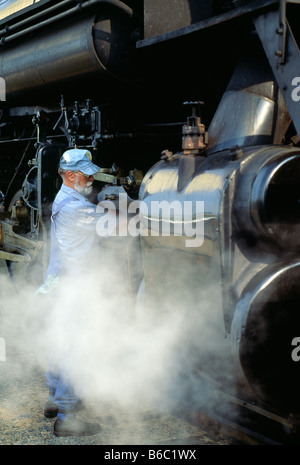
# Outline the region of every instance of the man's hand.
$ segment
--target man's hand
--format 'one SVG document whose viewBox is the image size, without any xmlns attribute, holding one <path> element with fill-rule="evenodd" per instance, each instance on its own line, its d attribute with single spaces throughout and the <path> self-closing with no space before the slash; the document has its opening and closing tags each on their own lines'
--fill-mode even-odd
<svg viewBox="0 0 300 465">
<path fill-rule="evenodd" d="M 35 294 L 35 295 L 42 294 L 46 294 L 50 292 L 59 285 L 59 276 L 52 275 L 48 275 L 46 280 L 37 290 Z"/>
</svg>

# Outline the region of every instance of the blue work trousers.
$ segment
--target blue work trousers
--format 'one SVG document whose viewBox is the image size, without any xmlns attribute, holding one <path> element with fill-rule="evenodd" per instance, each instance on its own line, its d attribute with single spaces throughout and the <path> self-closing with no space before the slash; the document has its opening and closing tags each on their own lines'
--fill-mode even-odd
<svg viewBox="0 0 300 465">
<path fill-rule="evenodd" d="M 49 389 L 49 400 L 53 401 L 59 408 L 58 419 L 65 419 L 66 417 L 74 414 L 74 409 L 78 401 L 78 399 L 75 395 L 73 388 L 69 382 L 65 379 L 63 375 L 53 372 L 50 367 L 46 373 L 47 385 Z"/>
</svg>

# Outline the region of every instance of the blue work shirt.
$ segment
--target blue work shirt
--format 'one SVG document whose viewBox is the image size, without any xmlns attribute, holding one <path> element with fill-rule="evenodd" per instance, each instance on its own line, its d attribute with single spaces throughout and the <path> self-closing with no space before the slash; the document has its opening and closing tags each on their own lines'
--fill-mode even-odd
<svg viewBox="0 0 300 465">
<path fill-rule="evenodd" d="M 97 222 L 103 214 L 96 211 L 97 207 L 81 194 L 66 185 L 62 184 L 61 188 L 56 197 L 52 205 L 51 246 L 50 261 L 46 276 L 46 280 L 48 275 L 62 276 L 68 273 L 76 274 L 84 271 L 96 257 L 95 253 L 97 248 L 99 249 L 98 239 L 96 231 Z"/>
</svg>

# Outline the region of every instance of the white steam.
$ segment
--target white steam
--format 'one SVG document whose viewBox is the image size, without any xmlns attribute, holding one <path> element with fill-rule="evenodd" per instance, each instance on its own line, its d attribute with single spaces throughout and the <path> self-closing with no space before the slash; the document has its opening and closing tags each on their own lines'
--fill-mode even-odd
<svg viewBox="0 0 300 465">
<path fill-rule="evenodd" d="M 126 254 L 114 252 L 112 261 L 109 252 L 97 263 L 89 268 L 84 275 L 80 275 L 61 283 L 57 289 L 46 295 L 34 295 L 38 285 L 19 280 L 18 293 L 14 291 L 11 280 L 4 273 L 0 274 L 1 303 L 0 320 L 0 338 L 5 339 L 8 358 L 13 351 L 35 359 L 37 365 L 45 372 L 50 354 L 55 352 L 78 396 L 86 401 L 108 401 L 121 406 L 152 406 L 158 409 L 170 408 L 183 399 L 181 389 L 187 389 L 196 399 L 207 394 L 199 388 L 199 384 L 192 385 L 195 378 L 194 366 L 201 366 L 201 358 L 204 353 L 213 355 L 214 370 L 224 370 L 222 330 L 222 319 L 218 304 L 214 305 L 214 299 L 219 300 L 219 295 L 213 297 L 211 290 L 205 289 L 202 293 L 202 298 L 193 308 L 186 299 L 187 307 L 177 306 L 172 287 L 166 292 L 161 307 L 154 301 L 148 300 L 147 305 L 136 305 L 134 296 L 129 295 L 123 259 Z"/>
</svg>

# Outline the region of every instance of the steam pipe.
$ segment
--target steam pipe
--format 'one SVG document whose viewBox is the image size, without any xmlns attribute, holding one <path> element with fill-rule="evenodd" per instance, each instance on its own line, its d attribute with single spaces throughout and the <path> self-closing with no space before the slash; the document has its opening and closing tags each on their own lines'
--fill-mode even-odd
<svg viewBox="0 0 300 465">
<path fill-rule="evenodd" d="M 8 33 L 12 31 L 12 32 L 32 22 L 41 18 L 46 15 L 55 11 L 62 7 L 69 5 L 69 4 L 74 2 L 74 0 L 65 0 L 61 2 L 35 14 L 30 16 L 30 17 L 13 24 L 10 26 L 6 25 L 4 29 L 0 30 L 0 36 L 4 36 Z"/>
<path fill-rule="evenodd" d="M 122 2 L 118 0 L 89 0 L 82 4 L 78 4 L 74 7 L 67 11 L 61 13 L 42 22 L 36 24 L 21 31 L 11 35 L 8 37 L 3 37 L 0 41 L 0 45 L 4 45 L 29 33 L 31 33 L 56 21 L 63 19 L 84 9 L 99 4 L 107 4 L 118 8 L 132 18 L 135 15 L 132 9 Z M 48 9 L 22 21 L 6 28 L 0 31 L 0 36 L 7 34 L 7 31 L 15 30 L 33 21 L 39 19 L 50 12 L 54 11 L 63 5 L 71 3 L 71 0 L 67 0 L 57 5 L 53 6 Z"/>
</svg>

